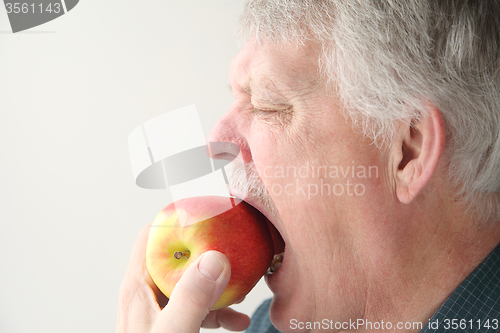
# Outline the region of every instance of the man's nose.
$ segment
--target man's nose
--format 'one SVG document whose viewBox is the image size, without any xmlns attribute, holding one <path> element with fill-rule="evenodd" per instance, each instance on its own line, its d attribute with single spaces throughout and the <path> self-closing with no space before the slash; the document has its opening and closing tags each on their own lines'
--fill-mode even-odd
<svg viewBox="0 0 500 333">
<path fill-rule="evenodd" d="M 210 157 L 214 159 L 222 159 L 231 161 L 238 157 L 245 163 L 249 163 L 252 159 L 249 145 L 243 133 L 243 123 L 241 123 L 235 114 L 235 111 L 229 110 L 216 124 L 212 129 L 207 139 L 207 143 L 209 150 Z"/>
</svg>

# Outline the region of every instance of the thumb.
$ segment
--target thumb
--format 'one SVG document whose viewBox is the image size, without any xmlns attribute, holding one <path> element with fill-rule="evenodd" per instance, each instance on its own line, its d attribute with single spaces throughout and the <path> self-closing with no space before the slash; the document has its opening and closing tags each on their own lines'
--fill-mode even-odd
<svg viewBox="0 0 500 333">
<path fill-rule="evenodd" d="M 214 251 L 210 251 L 201 255 L 186 271 L 176 285 L 172 293 L 167 305 L 161 312 L 152 332 L 185 333 L 198 333 L 204 320 L 225 289 L 229 281 L 231 273 L 229 261 L 226 256 L 219 252 Z"/>
</svg>

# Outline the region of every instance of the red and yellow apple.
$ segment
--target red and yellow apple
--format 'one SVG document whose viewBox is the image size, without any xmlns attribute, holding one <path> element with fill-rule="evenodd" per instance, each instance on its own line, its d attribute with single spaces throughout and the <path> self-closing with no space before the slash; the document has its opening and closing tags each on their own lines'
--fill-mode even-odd
<svg viewBox="0 0 500 333">
<path fill-rule="evenodd" d="M 146 258 L 147 269 L 158 288 L 169 298 L 174 287 L 188 267 L 200 256 L 205 252 L 212 250 L 218 251 L 227 256 L 231 266 L 231 275 L 229 283 L 224 292 L 212 309 L 216 309 L 230 305 L 244 297 L 255 285 L 267 270 L 273 257 L 274 251 L 273 239 L 268 224 L 268 220 L 257 210 L 243 201 L 224 197 L 209 196 L 187 198 L 173 203 L 164 208 L 156 217 L 151 228 L 147 245 Z"/>
</svg>

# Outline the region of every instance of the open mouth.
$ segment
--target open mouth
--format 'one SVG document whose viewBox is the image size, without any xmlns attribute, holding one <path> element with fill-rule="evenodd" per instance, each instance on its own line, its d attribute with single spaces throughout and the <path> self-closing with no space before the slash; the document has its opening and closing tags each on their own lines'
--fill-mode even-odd
<svg viewBox="0 0 500 333">
<path fill-rule="evenodd" d="M 267 274 L 274 274 L 281 266 L 284 257 L 285 249 L 285 242 L 283 238 L 278 230 L 270 219 L 268 217 L 268 224 L 273 238 L 274 246 L 274 255 L 268 270 Z"/>
<path fill-rule="evenodd" d="M 274 246 L 274 256 L 270 264 L 267 274 L 272 274 L 276 273 L 282 264 L 285 252 L 285 242 L 281 234 L 276 227 L 274 221 L 276 218 L 269 210 L 269 209 L 258 200 L 255 199 L 250 196 L 243 196 L 238 193 L 234 193 L 237 192 L 233 190 L 229 192 L 231 196 L 239 199 L 244 201 L 248 204 L 252 206 L 256 209 L 267 218 L 269 226 L 273 240 Z"/>
</svg>

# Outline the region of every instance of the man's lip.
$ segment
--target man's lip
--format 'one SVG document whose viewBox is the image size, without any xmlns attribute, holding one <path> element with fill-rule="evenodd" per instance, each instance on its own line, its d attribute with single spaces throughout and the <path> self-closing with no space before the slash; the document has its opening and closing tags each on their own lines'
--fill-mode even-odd
<svg viewBox="0 0 500 333">
<path fill-rule="evenodd" d="M 274 225 L 275 225 L 275 218 L 262 203 L 258 200 L 256 200 L 251 197 L 243 195 L 242 193 L 235 190 L 231 190 L 230 192 L 230 196 L 231 196 L 246 202 L 258 210 Z"/>
</svg>

